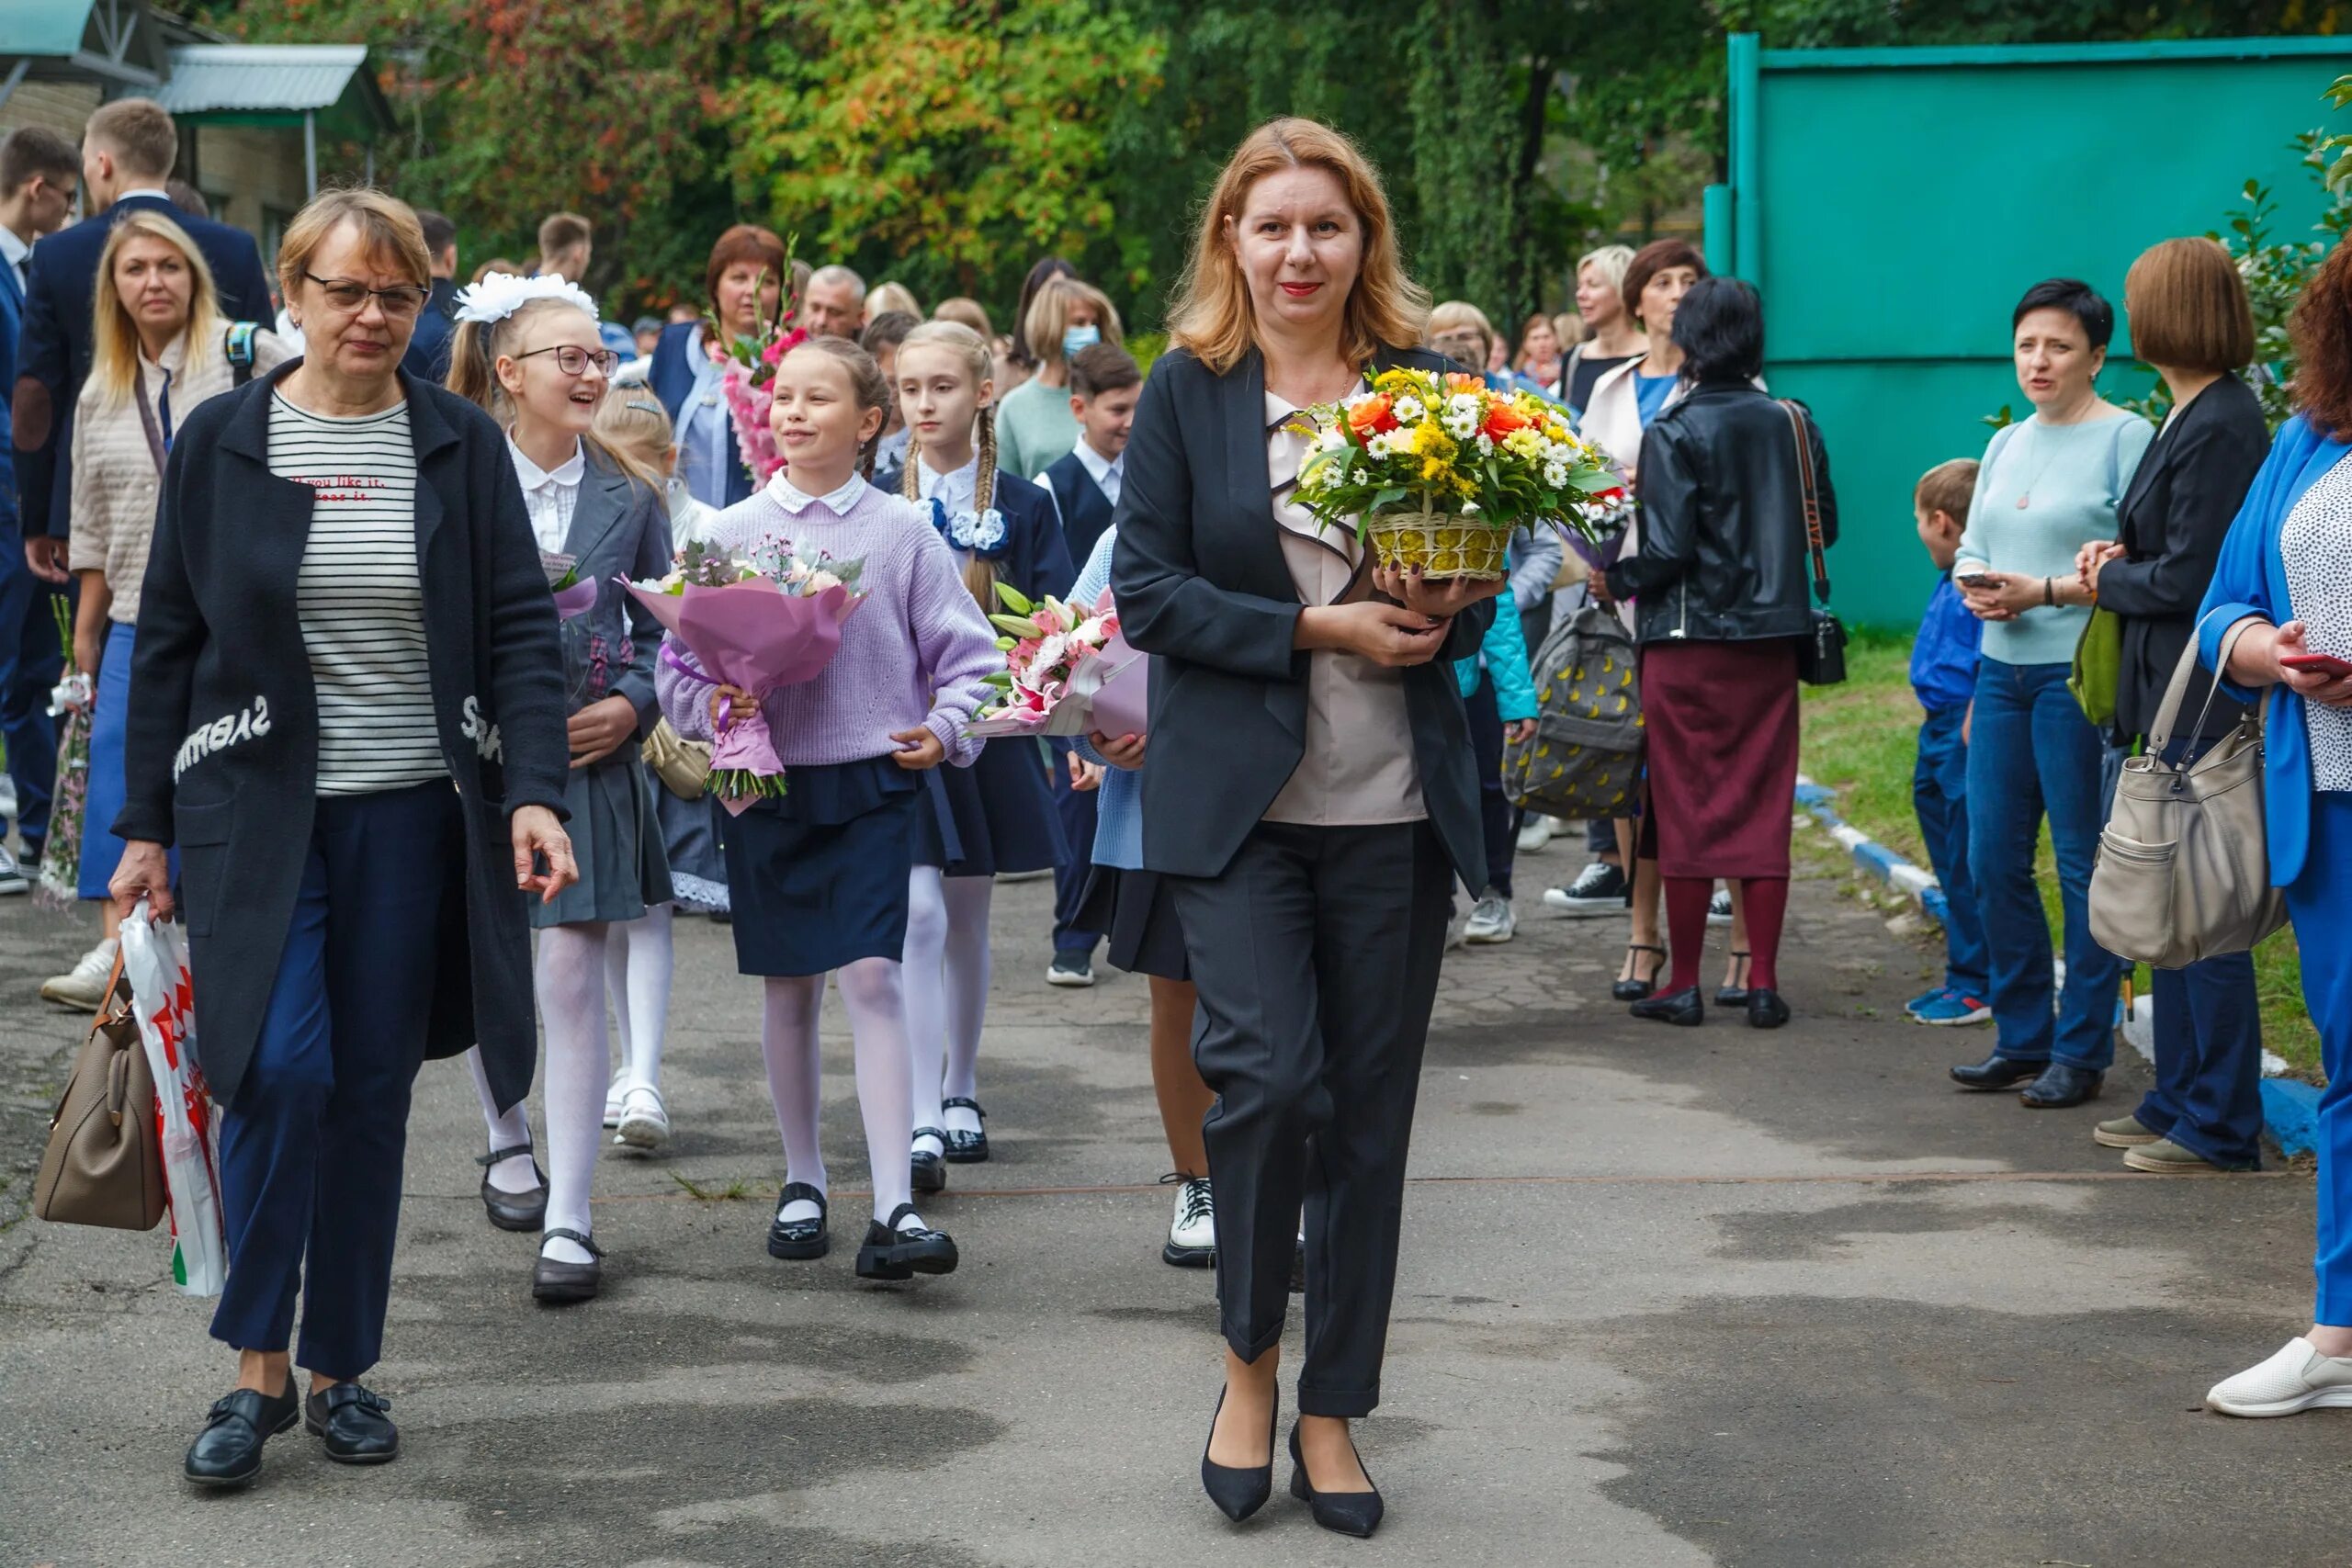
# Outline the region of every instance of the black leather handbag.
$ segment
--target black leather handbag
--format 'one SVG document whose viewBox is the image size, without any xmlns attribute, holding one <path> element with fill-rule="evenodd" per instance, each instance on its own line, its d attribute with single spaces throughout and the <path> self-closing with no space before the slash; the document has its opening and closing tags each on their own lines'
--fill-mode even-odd
<svg viewBox="0 0 2352 1568">
<path fill-rule="evenodd" d="M 1818 604 L 1811 609 L 1808 631 L 1797 647 L 1800 681 L 1812 686 L 1841 683 L 1846 678 L 1846 629 L 1829 607 L 1830 585 L 1826 571 L 1818 493 L 1806 428 L 1806 415 L 1794 402 L 1781 399 L 1781 404 L 1790 420 L 1795 446 L 1812 578 L 1812 592 Z"/>
</svg>

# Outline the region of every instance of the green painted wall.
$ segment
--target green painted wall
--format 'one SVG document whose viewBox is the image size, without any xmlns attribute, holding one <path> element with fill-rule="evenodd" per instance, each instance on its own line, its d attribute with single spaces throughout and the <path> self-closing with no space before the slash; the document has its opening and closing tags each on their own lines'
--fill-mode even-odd
<svg viewBox="0 0 2352 1568">
<path fill-rule="evenodd" d="M 1980 453 L 1990 433 L 1980 420 L 2004 404 L 2030 412 L 2010 370 L 2008 314 L 2024 288 L 2052 275 L 2083 276 L 2120 308 L 2130 262 L 2156 241 L 2218 229 L 2250 176 L 2275 187 L 2282 234 L 2316 218 L 2321 199 L 2288 140 L 2327 118 L 2323 90 L 2352 67 L 2352 40 L 2316 39 L 1939 50 L 1770 51 L 1738 34 L 1729 41 L 1731 186 L 1708 202 L 1710 264 L 1757 283 L 1766 302 L 1770 386 L 1812 406 L 1828 443 L 1844 536 L 1830 558 L 1838 607 L 1852 623 L 1893 626 L 1914 622 L 1934 581 L 1909 515 L 1912 485 L 1935 462 Z M 2139 395 L 2148 383 L 2121 327 L 2102 387 L 2112 395 Z"/>
</svg>

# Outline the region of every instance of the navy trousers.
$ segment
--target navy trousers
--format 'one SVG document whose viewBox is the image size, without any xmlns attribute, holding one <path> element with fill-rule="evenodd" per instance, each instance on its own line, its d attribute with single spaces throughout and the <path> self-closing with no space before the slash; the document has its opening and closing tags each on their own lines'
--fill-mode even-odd
<svg viewBox="0 0 2352 1568">
<path fill-rule="evenodd" d="M 391 1272 L 412 1086 L 424 1056 L 445 881 L 464 874 L 465 852 L 458 795 L 446 782 L 369 795 L 320 798 L 301 884 L 254 1056 L 220 1127 L 220 1169 L 229 1269 L 211 1335 L 239 1349 L 284 1350 L 289 1342 L 299 1287 L 304 1299 L 298 1365 L 337 1380 L 357 1379 L 379 1360 Z"/>
<path fill-rule="evenodd" d="M 1961 735 L 1968 708 L 1963 705 L 1926 714 L 1919 730 L 1915 763 L 1914 806 L 1929 861 L 1946 901 L 1947 987 L 1979 1000 L 1988 994 L 1989 961 L 1984 920 L 1968 860 L 1968 749 Z"/>
<path fill-rule="evenodd" d="M 27 856 L 39 855 L 44 847 L 58 761 L 58 722 L 47 714 L 50 694 L 62 674 L 63 649 L 51 607 L 51 594 L 67 592 L 35 578 L 24 557 L 20 536 L 0 533 L 0 744 L 5 744 L 7 773 L 14 784 L 18 805 L 17 829 Z"/>
<path fill-rule="evenodd" d="M 1517 813 L 1504 789 L 1501 770 L 1505 749 L 1504 728 L 1492 682 L 1482 675 L 1478 688 L 1465 701 L 1467 723 L 1479 777 L 1482 834 L 1487 867 L 1487 884 L 1507 899 L 1513 896 L 1512 870 L 1516 848 Z M 1485 889 L 1468 889 L 1475 899 Z"/>
<path fill-rule="evenodd" d="M 1051 786 L 1069 856 L 1055 871 L 1056 898 L 1053 940 L 1056 953 L 1071 953 L 1091 956 L 1103 934 L 1084 929 L 1077 922 L 1091 868 L 1091 852 L 1096 837 L 1099 790 L 1079 791 L 1069 786 L 1066 756 L 1073 742 L 1056 737 L 1049 741 Z"/>
</svg>

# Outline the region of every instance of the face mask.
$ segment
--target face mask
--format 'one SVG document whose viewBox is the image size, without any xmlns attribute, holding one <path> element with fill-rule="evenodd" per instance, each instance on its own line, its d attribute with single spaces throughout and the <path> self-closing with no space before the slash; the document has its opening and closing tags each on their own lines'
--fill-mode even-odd
<svg viewBox="0 0 2352 1568">
<path fill-rule="evenodd" d="M 1073 357 L 1083 350 L 1102 342 L 1100 329 L 1093 325 L 1069 327 L 1063 338 L 1065 359 Z"/>
</svg>

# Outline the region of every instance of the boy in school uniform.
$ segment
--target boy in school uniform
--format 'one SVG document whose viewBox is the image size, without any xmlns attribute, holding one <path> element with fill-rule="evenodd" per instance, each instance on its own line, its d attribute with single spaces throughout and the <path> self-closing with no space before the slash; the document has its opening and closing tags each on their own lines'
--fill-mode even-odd
<svg viewBox="0 0 2352 1568">
<path fill-rule="evenodd" d="M 1968 716 L 1975 683 L 1982 625 L 1963 605 L 1951 575 L 1975 486 L 1978 466 L 1974 459 L 1953 459 L 1927 472 L 1915 489 L 1915 519 L 1919 537 L 1943 576 L 1932 592 L 1915 641 L 1910 665 L 1910 681 L 1925 713 L 1918 736 L 1914 782 L 1915 810 L 1931 866 L 1945 897 L 1947 964 L 1945 981 L 1905 1004 L 1905 1012 L 1922 1024 L 1951 1026 L 1989 1022 L 1988 955 L 1982 915 L 1969 870 L 1966 792 Z"/>
<path fill-rule="evenodd" d="M 1143 378 L 1136 360 L 1117 344 L 1099 343 L 1079 351 L 1069 361 L 1070 406 L 1081 430 L 1078 444 L 1040 476 L 1055 496 L 1072 560 L 1082 564 L 1110 524 L 1121 491 L 1124 457 Z M 1055 954 L 1046 976 L 1049 985 L 1087 987 L 1092 983 L 1091 956 L 1102 933 L 1084 931 L 1075 923 L 1091 867 L 1088 851 L 1094 841 L 1101 768 L 1085 761 L 1073 748 L 1056 745 L 1061 758 L 1053 774 L 1055 796 L 1070 854 L 1057 874 Z M 1071 585 L 1065 582 L 1056 591 L 1067 594 Z"/>
</svg>

